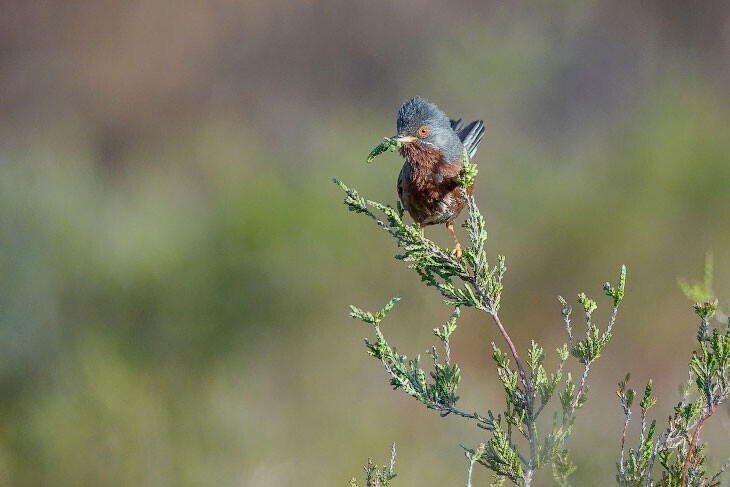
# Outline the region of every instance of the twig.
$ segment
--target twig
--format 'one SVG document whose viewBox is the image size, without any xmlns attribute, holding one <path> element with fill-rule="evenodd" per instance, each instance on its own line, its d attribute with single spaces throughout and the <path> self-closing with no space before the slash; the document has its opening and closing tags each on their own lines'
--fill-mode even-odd
<svg viewBox="0 0 730 487">
<path fill-rule="evenodd" d="M 518 368 L 521 378 L 526 389 L 526 395 L 530 396 L 530 385 L 526 375 L 525 370 L 514 345 L 513 342 L 502 324 L 497 312 L 492 312 L 490 314 L 507 344 Z"/>
<path fill-rule="evenodd" d="M 525 485 L 529 487 L 531 480 L 531 472 L 533 471 L 536 461 L 535 421 L 532 415 L 534 402 L 530 383 L 527 379 L 526 373 L 513 342 L 502 323 L 497 312 L 493 310 L 490 314 L 507 344 L 518 368 L 520 376 L 525 388 L 525 395 L 527 419 L 527 438 L 530 449 L 530 460 L 526 464 L 528 471 L 525 478 Z"/>
<path fill-rule="evenodd" d="M 690 460 L 692 456 L 698 440 L 700 431 L 702 427 L 705 420 L 712 416 L 715 411 L 717 407 L 718 403 L 713 403 L 712 407 L 708 411 L 705 415 L 702 416 L 698 423 L 696 427 L 684 462 L 683 469 L 682 479 L 681 483 L 682 487 L 686 487 L 687 483 L 687 474 L 689 466 Z"/>
<path fill-rule="evenodd" d="M 475 458 L 469 457 L 469 462 L 467 480 L 466 487 L 472 487 L 472 482 L 471 484 L 473 469 L 473 467 L 476 462 Z"/>
<path fill-rule="evenodd" d="M 627 428 L 631 418 L 631 410 L 627 408 L 625 409 L 626 415 L 626 419 L 623 427 L 621 439 L 621 456 L 620 460 L 619 469 L 622 479 L 625 472 L 624 465 L 625 443 Z"/>
<path fill-rule="evenodd" d="M 590 362 L 584 365 L 584 369 L 576 396 L 571 404 L 571 410 L 570 415 L 572 416 L 576 409 L 583 394 L 588 375 L 590 368 Z"/>
</svg>

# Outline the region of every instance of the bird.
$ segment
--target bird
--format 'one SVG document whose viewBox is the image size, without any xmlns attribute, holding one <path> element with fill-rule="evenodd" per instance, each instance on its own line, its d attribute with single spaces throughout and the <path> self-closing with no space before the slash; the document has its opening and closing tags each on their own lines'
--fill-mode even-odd
<svg viewBox="0 0 730 487">
<path fill-rule="evenodd" d="M 445 224 L 455 243 L 451 253 L 459 260 L 462 255 L 462 248 L 454 231 L 453 223 L 465 206 L 467 201 L 456 179 L 462 171 L 465 150 L 470 160 L 474 156 L 485 132 L 483 120 L 477 120 L 465 125 L 462 119 L 452 120 L 433 103 L 418 96 L 405 101 L 399 109 L 397 119 L 397 135 L 392 138 L 399 143 L 399 151 L 405 160 L 397 182 L 397 193 L 402 206 L 420 227 L 421 237 L 425 239 L 425 227 L 430 225 Z M 474 187 L 474 183 L 465 190 L 468 195 L 473 195 Z"/>
</svg>

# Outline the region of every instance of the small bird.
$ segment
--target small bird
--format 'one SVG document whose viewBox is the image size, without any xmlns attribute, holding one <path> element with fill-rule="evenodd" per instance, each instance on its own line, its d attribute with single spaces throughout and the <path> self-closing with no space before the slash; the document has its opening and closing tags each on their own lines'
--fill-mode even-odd
<svg viewBox="0 0 730 487">
<path fill-rule="evenodd" d="M 397 124 L 397 135 L 393 138 L 401 143 L 400 153 L 406 159 L 398 179 L 397 186 L 398 196 L 402 205 L 421 229 L 421 236 L 425 238 L 424 229 L 426 225 L 445 224 L 456 243 L 451 253 L 461 259 L 462 250 L 452 224 L 467 203 L 457 181 L 457 176 L 462 172 L 464 148 L 471 159 L 476 152 L 485 130 L 482 119 L 475 121 L 465 126 L 462 120 L 451 120 L 434 104 L 420 97 L 415 97 L 404 102 L 398 113 Z M 467 188 L 467 194 L 471 195 L 475 189 L 473 184 Z"/>
</svg>

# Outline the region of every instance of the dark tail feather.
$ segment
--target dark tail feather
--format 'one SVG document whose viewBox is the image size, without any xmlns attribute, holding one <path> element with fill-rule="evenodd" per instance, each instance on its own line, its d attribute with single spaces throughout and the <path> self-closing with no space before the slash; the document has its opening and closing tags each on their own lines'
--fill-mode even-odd
<svg viewBox="0 0 730 487">
<path fill-rule="evenodd" d="M 452 121 L 452 127 L 458 126 L 459 130 L 455 130 L 467 151 L 469 158 L 472 158 L 475 154 L 485 132 L 484 124 L 482 120 L 478 120 L 471 123 L 465 127 L 463 126 L 463 122 L 460 120 L 456 122 Z"/>
<path fill-rule="evenodd" d="M 463 130 L 464 125 L 462 118 L 457 120 L 450 120 L 451 126 L 454 131 L 458 134 L 462 128 Z"/>
</svg>

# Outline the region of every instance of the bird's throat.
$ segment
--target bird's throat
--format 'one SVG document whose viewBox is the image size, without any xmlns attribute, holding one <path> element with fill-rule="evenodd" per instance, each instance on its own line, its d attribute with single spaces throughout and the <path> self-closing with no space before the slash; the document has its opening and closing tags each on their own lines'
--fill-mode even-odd
<svg viewBox="0 0 730 487">
<path fill-rule="evenodd" d="M 419 142 L 416 142 L 408 144 L 403 144 L 400 149 L 401 154 L 410 164 L 412 168 L 417 171 L 422 170 L 431 170 L 441 161 L 443 154 L 439 151 L 431 147 Z"/>
</svg>

